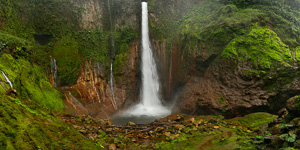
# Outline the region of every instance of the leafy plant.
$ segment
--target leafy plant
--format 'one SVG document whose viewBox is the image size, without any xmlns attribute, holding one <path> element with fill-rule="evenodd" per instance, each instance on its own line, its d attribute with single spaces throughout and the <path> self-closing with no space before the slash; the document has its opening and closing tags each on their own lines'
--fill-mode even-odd
<svg viewBox="0 0 300 150">
<path fill-rule="evenodd" d="M 294 125 L 288 124 L 282 124 L 278 126 L 277 129 L 287 129 L 293 126 Z"/>
<path fill-rule="evenodd" d="M 296 137 L 298 137 L 294 134 L 283 134 L 278 137 L 285 139 L 284 140 L 291 143 L 296 141 Z"/>
</svg>

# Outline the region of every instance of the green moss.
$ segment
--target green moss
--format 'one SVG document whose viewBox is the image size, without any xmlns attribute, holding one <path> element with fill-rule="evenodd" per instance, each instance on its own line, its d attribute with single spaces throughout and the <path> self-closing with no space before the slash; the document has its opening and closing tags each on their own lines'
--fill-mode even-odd
<svg viewBox="0 0 300 150">
<path fill-rule="evenodd" d="M 3 70 L 12 83 L 14 87 L 17 91 L 20 97 L 33 100 L 46 107 L 52 110 L 59 111 L 63 111 L 63 105 L 60 93 L 54 89 L 48 80 L 43 72 L 43 70 L 36 65 L 32 65 L 27 61 L 23 59 L 16 61 L 14 59 L 11 55 L 7 54 L 2 54 L 0 57 L 0 70 Z"/>
<path fill-rule="evenodd" d="M 292 57 L 289 50 L 288 46 L 283 43 L 280 39 L 275 32 L 267 28 L 258 26 L 259 25 L 254 25 L 251 30 L 250 33 L 244 36 L 240 36 L 232 40 L 227 46 L 221 55 L 226 58 L 231 59 L 237 59 L 244 62 L 253 62 L 253 68 L 257 69 L 270 70 L 278 67 L 278 65 L 287 67 L 291 67 L 290 63 L 292 62 Z"/>
<path fill-rule="evenodd" d="M 241 124 L 241 125 L 249 127 L 253 129 L 253 130 L 258 129 L 261 125 L 266 124 L 270 122 L 277 117 L 277 116 L 270 114 L 262 112 L 258 112 L 260 113 L 255 113 L 244 116 L 244 117 L 234 121 L 235 122 Z"/>
<path fill-rule="evenodd" d="M 52 115 L 49 115 L 46 110 L 39 106 L 35 102 L 28 104 L 32 106 L 27 106 L 24 101 L 18 99 L 5 96 L 0 93 L 0 116 L 3 117 L 0 121 L 0 142 L 1 140 L 0 148 L 9 150 L 14 149 L 100 149 L 100 147 L 95 146 L 95 144 L 87 139 L 73 128 L 66 125 L 63 121 Z M 32 108 L 29 108 L 34 105 L 34 112 Z"/>
<path fill-rule="evenodd" d="M 295 58 L 297 61 L 299 65 L 300 63 L 300 47 L 299 45 L 297 48 L 296 47 L 294 52 L 295 54 Z"/>
</svg>

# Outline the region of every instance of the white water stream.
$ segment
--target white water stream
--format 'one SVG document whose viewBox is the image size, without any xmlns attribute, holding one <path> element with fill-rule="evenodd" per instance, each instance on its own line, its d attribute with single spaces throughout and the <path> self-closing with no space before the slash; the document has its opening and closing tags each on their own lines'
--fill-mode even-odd
<svg viewBox="0 0 300 150">
<path fill-rule="evenodd" d="M 54 83 L 54 87 L 57 87 L 57 71 L 58 71 L 56 63 L 56 59 L 51 57 L 50 55 L 51 61 L 51 65 L 53 73 L 53 78 L 54 82 L 53 80 Z"/>
<path fill-rule="evenodd" d="M 171 114 L 171 109 L 162 105 L 160 95 L 159 96 L 160 85 L 156 65 L 153 56 L 149 38 L 148 15 L 147 2 L 142 2 L 142 62 L 141 66 L 142 76 L 142 86 L 141 93 L 140 97 L 141 99 L 140 103 L 134 106 L 123 112 L 122 112 L 121 116 L 127 117 L 134 120 L 128 120 L 131 121 L 137 121 L 137 122 L 141 119 L 150 118 L 145 121 L 153 121 Z"/>
<path fill-rule="evenodd" d="M 8 77 L 7 77 L 3 71 L 1 71 L 2 74 L 6 81 L 9 83 L 11 89 L 12 87 L 13 89 L 13 86 L 11 82 Z"/>
</svg>

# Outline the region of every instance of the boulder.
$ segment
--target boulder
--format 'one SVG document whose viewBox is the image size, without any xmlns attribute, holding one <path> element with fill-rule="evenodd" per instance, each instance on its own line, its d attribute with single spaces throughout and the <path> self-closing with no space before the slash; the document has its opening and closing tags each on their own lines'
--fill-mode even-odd
<svg viewBox="0 0 300 150">
<path fill-rule="evenodd" d="M 109 150 L 116 150 L 117 149 L 115 144 L 111 144 L 110 146 L 109 144 Z"/>
<path fill-rule="evenodd" d="M 299 104 L 300 100 L 300 96 L 295 96 L 291 98 L 287 101 L 286 106 L 288 111 L 295 111 L 297 104 Z"/>
<path fill-rule="evenodd" d="M 10 88 L 10 89 L 6 91 L 5 95 L 8 95 L 12 97 L 16 97 L 18 95 L 16 90 L 12 88 Z"/>
</svg>

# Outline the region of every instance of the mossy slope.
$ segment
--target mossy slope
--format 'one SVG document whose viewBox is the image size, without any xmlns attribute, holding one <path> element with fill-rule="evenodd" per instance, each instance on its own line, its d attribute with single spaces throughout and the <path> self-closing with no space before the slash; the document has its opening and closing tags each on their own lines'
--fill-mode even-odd
<svg viewBox="0 0 300 150">
<path fill-rule="evenodd" d="M 101 147 L 97 147 L 94 143 L 90 141 L 73 128 L 68 125 L 53 115 L 49 115 L 47 111 L 43 107 L 39 107 L 38 103 L 27 101 L 22 101 L 17 98 L 14 98 L 0 94 L 0 114 L 1 118 L 0 121 L 0 149 L 8 150 L 21 149 L 101 149 Z"/>
<path fill-rule="evenodd" d="M 0 68 L 6 75 L 12 83 L 14 87 L 17 91 L 20 97 L 32 100 L 52 110 L 57 111 L 63 111 L 63 104 L 61 94 L 56 90 L 52 86 L 46 77 L 42 69 L 40 69 L 37 65 L 31 64 L 27 60 L 21 59 L 15 60 L 11 55 L 7 54 L 2 54 L 0 57 Z M 6 81 L 2 75 L 1 77 L 2 81 Z M 2 91 L 2 95 L 6 92 Z"/>
</svg>

